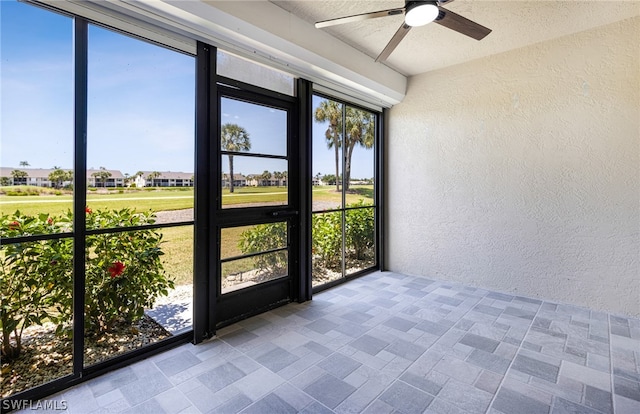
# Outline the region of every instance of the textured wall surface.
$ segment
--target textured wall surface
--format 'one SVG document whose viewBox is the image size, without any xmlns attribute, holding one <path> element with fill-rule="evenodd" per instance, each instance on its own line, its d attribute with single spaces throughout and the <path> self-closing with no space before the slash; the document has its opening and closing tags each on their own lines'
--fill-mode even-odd
<svg viewBox="0 0 640 414">
<path fill-rule="evenodd" d="M 640 17 L 635 18 L 411 78 L 406 99 L 390 111 L 388 146 L 388 211 L 387 268 L 396 271 L 464 282 L 468 284 L 640 317 Z"/>
</svg>

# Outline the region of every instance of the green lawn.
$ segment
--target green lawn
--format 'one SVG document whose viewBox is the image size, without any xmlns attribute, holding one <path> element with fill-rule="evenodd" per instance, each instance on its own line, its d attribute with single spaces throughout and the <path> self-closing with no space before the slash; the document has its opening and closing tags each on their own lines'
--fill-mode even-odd
<svg viewBox="0 0 640 414">
<path fill-rule="evenodd" d="M 162 211 L 193 208 L 194 192 L 193 188 L 161 189 L 143 189 L 132 192 L 119 193 L 114 189 L 105 194 L 89 192 L 87 196 L 87 205 L 94 210 L 116 209 L 129 208 L 140 210 Z M 10 214 L 18 210 L 27 215 L 34 215 L 42 213 L 47 213 L 51 215 L 58 215 L 73 207 L 72 195 L 53 195 L 49 190 L 46 195 L 12 196 L 0 195 L 0 214 Z M 234 189 L 234 193 L 229 193 L 228 189 L 223 190 L 223 205 L 242 204 L 270 204 L 276 202 L 285 202 L 287 195 L 285 187 L 239 187 Z M 336 205 L 340 204 L 341 194 L 335 191 L 335 186 L 313 187 L 313 201 L 335 201 Z M 372 201 L 372 186 L 354 186 L 346 198 L 348 204 L 356 202 L 361 199 Z M 0 191 L 8 188 L 3 186 Z"/>
<path fill-rule="evenodd" d="M 87 205 L 94 210 L 131 208 L 138 210 L 147 210 L 160 211 L 193 208 L 194 192 L 193 188 L 160 189 L 145 189 L 135 191 L 119 193 L 118 190 L 101 193 L 89 191 L 87 198 Z M 162 248 L 164 253 L 162 260 L 168 273 L 175 279 L 177 284 L 188 284 L 192 282 L 193 266 L 193 226 L 183 226 L 172 228 L 165 228 L 160 230 L 164 235 Z M 19 196 L 0 195 L 0 214 L 11 214 L 17 210 L 28 215 L 44 213 L 51 215 L 61 214 L 72 208 L 72 195 L 57 195 L 49 190 L 41 195 Z M 229 193 L 228 189 L 223 190 L 223 205 L 240 204 L 286 202 L 286 187 L 240 187 L 235 189 L 234 193 Z M 242 254 L 237 244 L 243 228 L 226 229 L 224 237 L 227 242 L 222 244 L 222 254 L 224 258 Z M 313 187 L 313 200 L 340 204 L 341 194 L 335 191 L 335 186 Z M 348 204 L 363 199 L 367 202 L 372 202 L 373 186 L 354 186 L 346 198 Z M 1 191 L 8 187 L 2 187 Z"/>
</svg>

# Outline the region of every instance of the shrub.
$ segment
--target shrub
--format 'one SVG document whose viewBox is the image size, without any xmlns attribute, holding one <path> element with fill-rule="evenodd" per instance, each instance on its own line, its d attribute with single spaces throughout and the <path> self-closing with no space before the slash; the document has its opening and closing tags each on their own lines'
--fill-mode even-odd
<svg viewBox="0 0 640 414">
<path fill-rule="evenodd" d="M 133 322 L 143 316 L 145 307 L 151 307 L 159 295 L 168 295 L 168 289 L 174 288 L 174 282 L 168 279 L 160 261 L 162 234 L 152 228 L 130 232 L 88 235 L 86 239 L 85 296 L 85 332 L 89 334 L 110 330 L 117 322 Z M 0 257 L 0 321 L 2 333 L 2 357 L 16 358 L 20 353 L 22 348 L 21 340 L 24 329 L 50 321 L 57 324 L 57 333 L 61 333 L 72 317 L 73 301 L 73 239 L 69 237 L 52 240 L 4 244 Z M 72 232 L 72 211 L 60 216 L 51 217 L 46 214 L 35 216 L 26 216 L 17 211 L 13 216 L 2 215 L 0 219 L 0 238 L 53 233 Z M 114 228 L 125 226 L 137 226 L 155 223 L 155 217 L 152 212 L 140 213 L 127 209 L 116 211 L 94 211 L 86 208 L 87 229 Z"/>
<path fill-rule="evenodd" d="M 258 253 L 287 246 L 287 228 L 286 223 L 282 222 L 272 223 L 256 225 L 240 234 L 240 239 L 238 246 L 244 254 Z M 255 266 L 272 274 L 279 274 L 287 270 L 287 255 L 285 251 L 280 251 L 268 254 L 260 255 L 254 257 Z"/>
<path fill-rule="evenodd" d="M 119 321 L 130 323 L 141 318 L 144 314 L 145 307 L 151 307 L 159 295 L 168 295 L 168 290 L 174 288 L 174 282 L 167 278 L 160 257 L 163 253 L 160 247 L 162 240 L 162 234 L 154 229 L 127 232 L 93 235 L 87 237 L 85 297 L 85 330 L 92 333 L 109 330 Z M 129 209 L 124 209 L 117 211 L 87 211 L 87 229 L 137 226 L 155 223 L 155 216 L 152 212 L 138 213 Z"/>
<path fill-rule="evenodd" d="M 353 249 L 353 254 L 357 260 L 362 260 L 366 259 L 366 253 L 374 248 L 375 239 L 374 238 L 375 221 L 373 208 L 358 208 L 345 211 L 346 219 L 345 231 L 347 250 Z M 359 202 L 349 205 L 349 207 L 367 207 L 361 199 Z"/>
<path fill-rule="evenodd" d="M 312 254 L 319 265 L 327 269 L 338 270 L 341 264 L 342 250 L 342 212 L 337 212 L 313 214 L 312 219 Z M 345 234 L 346 254 L 358 260 L 367 259 L 367 253 L 373 250 L 375 239 L 375 226 L 374 209 L 369 207 L 362 199 L 361 201 L 345 206 L 352 209 L 345 210 Z"/>
<path fill-rule="evenodd" d="M 72 271 L 73 267 L 72 242 L 70 238 L 54 240 L 5 244 L 0 255 L 0 300 L 2 305 L 0 309 L 0 322 L 2 330 L 2 357 L 13 358 L 18 357 L 22 349 L 21 337 L 25 329 L 33 325 L 39 325 L 48 320 L 55 323 L 60 323 L 70 318 L 70 309 L 66 307 L 66 298 L 71 296 Z M 22 215 L 18 210 L 12 217 L 2 214 L 0 226 L 0 238 L 15 237 L 32 234 L 57 233 L 71 230 L 71 223 L 65 220 L 55 221 L 44 213 L 36 217 Z"/>
<path fill-rule="evenodd" d="M 320 265 L 329 269 L 335 269 L 339 267 L 341 262 L 342 240 L 342 213 L 338 212 L 315 214 L 312 217 L 312 254 L 320 261 Z"/>
</svg>

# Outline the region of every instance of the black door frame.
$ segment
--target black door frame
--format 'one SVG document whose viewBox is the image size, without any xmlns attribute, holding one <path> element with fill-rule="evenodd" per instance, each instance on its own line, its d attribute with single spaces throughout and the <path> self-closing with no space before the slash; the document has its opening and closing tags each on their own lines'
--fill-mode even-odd
<svg viewBox="0 0 640 414">
<path fill-rule="evenodd" d="M 193 322 L 195 343 L 214 336 L 217 329 L 233 322 L 292 301 L 304 302 L 311 299 L 310 222 L 311 190 L 307 184 L 311 181 L 311 147 L 307 137 L 311 137 L 311 83 L 299 78 L 296 83 L 296 96 L 290 96 L 217 75 L 216 64 L 217 48 L 198 41 L 197 49 L 196 90 L 196 163 L 195 181 L 194 316 Z M 219 187 L 221 183 L 221 155 L 218 143 L 221 123 L 220 98 L 225 97 L 288 110 L 288 187 L 289 197 L 287 206 L 272 206 L 222 210 Z M 256 293 L 250 293 L 249 288 L 238 294 L 219 295 L 219 241 L 220 228 L 236 225 L 284 221 L 278 214 L 293 212 L 298 214 L 285 218 L 289 225 L 289 285 L 287 299 L 240 314 L 229 318 L 225 317 L 229 304 L 226 298 L 246 294 L 244 301 L 250 301 L 256 298 Z M 267 291 L 256 290 L 258 295 L 276 292 L 284 293 L 275 281 L 265 283 L 262 289 Z"/>
<path fill-rule="evenodd" d="M 211 164 L 210 175 L 215 177 L 215 226 L 216 244 L 214 273 L 210 275 L 216 287 L 216 305 L 215 324 L 218 328 L 282 305 L 294 300 L 299 278 L 295 264 L 295 259 L 299 246 L 297 239 L 291 236 L 298 233 L 299 197 L 297 186 L 299 178 L 296 172 L 299 168 L 297 153 L 297 129 L 295 113 L 296 98 L 286 97 L 270 91 L 257 91 L 255 85 L 250 92 L 239 82 L 234 81 L 234 87 L 228 86 L 229 80 L 218 76 L 217 89 L 218 109 L 217 119 L 220 120 L 214 127 L 216 131 L 215 145 L 212 151 L 215 155 L 217 165 Z M 221 107 L 223 98 L 287 111 L 287 153 L 284 157 L 261 154 L 245 153 L 230 153 L 235 155 L 286 160 L 288 173 L 287 182 L 287 204 L 283 206 L 259 206 L 235 208 L 223 208 L 221 195 L 222 185 L 222 169 L 220 164 L 224 154 L 220 147 Z M 264 224 L 284 221 L 288 228 L 288 276 L 224 294 L 221 291 L 221 262 L 223 258 L 219 256 L 222 244 L 221 235 L 222 229 L 236 226 Z"/>
</svg>

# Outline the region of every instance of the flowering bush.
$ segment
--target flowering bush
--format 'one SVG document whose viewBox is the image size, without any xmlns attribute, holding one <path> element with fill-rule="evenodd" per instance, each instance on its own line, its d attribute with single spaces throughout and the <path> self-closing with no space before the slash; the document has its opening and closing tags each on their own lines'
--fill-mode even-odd
<svg viewBox="0 0 640 414">
<path fill-rule="evenodd" d="M 174 283 L 166 277 L 160 257 L 162 234 L 152 229 L 103 234 L 93 234 L 86 237 L 85 298 L 85 333 L 90 334 L 111 329 L 117 322 L 130 323 L 143 316 L 145 307 L 151 307 L 158 296 L 168 294 L 168 289 L 174 288 Z M 0 321 L 2 332 L 2 357 L 18 357 L 22 347 L 21 340 L 24 329 L 50 321 L 57 324 L 57 332 L 61 333 L 72 317 L 73 299 L 73 240 L 70 235 L 64 238 L 29 242 L 3 244 L 0 254 Z M 72 212 L 53 217 L 46 214 L 27 216 L 18 211 L 11 216 L 5 215 L 0 216 L 0 238 L 68 232 L 72 232 Z M 153 224 L 156 218 L 152 212 L 140 213 L 127 209 L 116 211 L 94 211 L 86 207 L 86 218 L 87 230 Z"/>
<path fill-rule="evenodd" d="M 72 271 L 73 267 L 72 242 L 68 237 L 63 239 L 7 244 L 3 244 L 0 254 L 0 322 L 2 333 L 2 344 L 1 351 L 2 357 L 16 358 L 22 350 L 21 340 L 23 331 L 31 325 L 38 325 L 48 320 L 60 324 L 70 318 L 70 311 L 60 298 L 71 295 Z M 36 217 L 23 215 L 18 211 L 11 217 L 3 214 L 0 218 L 0 239 L 32 234 L 57 233 L 70 230 L 72 224 L 63 218 L 56 221 L 45 214 Z"/>
<path fill-rule="evenodd" d="M 94 333 L 110 330 L 117 323 L 130 323 L 144 316 L 144 309 L 153 305 L 157 297 L 168 294 L 168 290 L 174 288 L 174 282 L 167 277 L 160 259 L 163 253 L 160 247 L 163 235 L 154 229 L 92 235 L 86 238 L 85 302 L 85 333 Z M 151 213 L 140 213 L 127 209 L 116 211 L 93 211 L 87 209 L 87 229 L 108 228 L 116 228 L 126 226 L 138 226 L 155 223 L 155 216 Z"/>
</svg>

